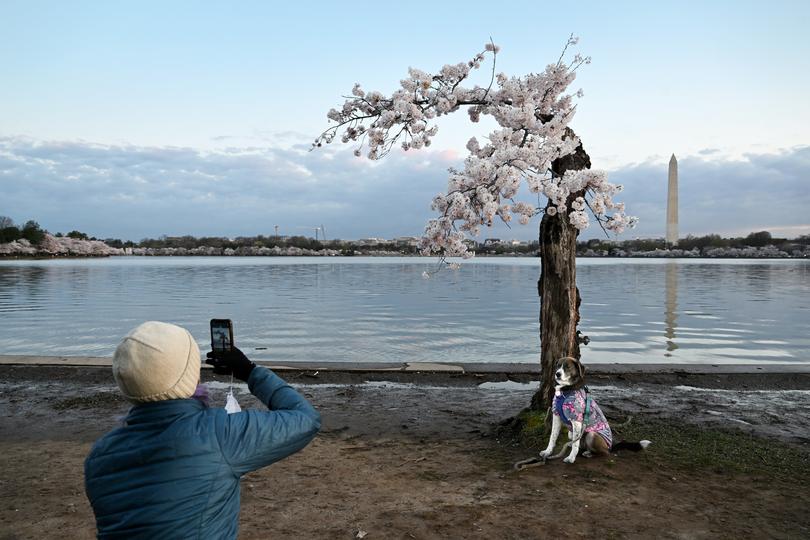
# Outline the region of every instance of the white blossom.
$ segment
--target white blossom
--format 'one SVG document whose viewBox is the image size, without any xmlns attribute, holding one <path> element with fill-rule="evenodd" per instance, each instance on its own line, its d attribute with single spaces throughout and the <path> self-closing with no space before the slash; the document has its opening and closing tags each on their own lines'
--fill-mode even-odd
<svg viewBox="0 0 810 540">
<path fill-rule="evenodd" d="M 7 243 L 0 243 L 0 255 L 31 255 L 54 256 L 66 255 L 83 256 L 97 256 L 124 255 L 124 250 L 111 247 L 101 241 L 76 239 L 68 237 L 55 237 L 47 233 L 38 245 L 33 245 L 26 239 L 21 239 Z"/>
<path fill-rule="evenodd" d="M 513 78 L 500 72 L 484 86 L 467 87 L 462 84 L 490 53 L 493 57 L 501 49 L 491 42 L 467 62 L 443 65 L 435 75 L 412 67 L 398 89 L 388 96 L 376 91 L 364 92 L 359 83 L 352 88 L 352 96 L 338 109 L 331 109 L 326 117 L 337 123 L 317 138 L 313 146 L 332 142 L 339 132 L 343 142 L 356 142 L 368 147 L 366 154 L 371 160 L 383 157 L 397 144 L 404 150 L 416 150 L 429 146 L 439 129 L 433 120 L 467 106 L 470 120 L 477 123 L 484 114 L 494 119 L 499 126 L 482 142 L 473 137 L 466 144 L 469 154 L 460 170 L 450 169 L 446 192 L 434 197 L 431 206 L 439 216 L 429 221 L 420 243 L 421 252 L 430 255 L 472 257 L 464 239 L 479 234 L 481 225 L 491 226 L 496 217 L 507 223 L 515 218 L 523 225 L 539 212 L 533 204 L 515 200 L 524 181 L 531 193 L 546 196 L 545 212 L 548 217 L 560 216 L 581 231 L 589 226 L 588 208 L 607 230 L 619 233 L 635 224 L 635 218 L 625 215 L 624 204 L 612 201 L 623 186 L 608 182 L 605 172 L 596 170 L 568 170 L 562 176 L 550 174 L 551 164 L 576 150 L 581 141 L 567 128 L 576 111 L 574 99 L 583 96 L 581 89 L 572 96 L 565 91 L 575 79 L 578 66 L 589 63 L 589 58 L 574 54 L 570 62 L 563 61 L 569 47 L 576 45 L 579 39 L 571 35 L 559 61 L 546 67 L 544 71 Z"/>
</svg>

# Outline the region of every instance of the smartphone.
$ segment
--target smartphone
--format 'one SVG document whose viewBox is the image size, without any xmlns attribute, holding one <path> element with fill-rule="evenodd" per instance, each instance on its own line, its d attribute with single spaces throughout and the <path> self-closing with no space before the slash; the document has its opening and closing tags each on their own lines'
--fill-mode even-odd
<svg viewBox="0 0 810 540">
<path fill-rule="evenodd" d="M 233 342 L 233 327 L 231 319 L 211 319 L 210 323 L 211 335 L 211 341 L 212 351 L 217 352 L 229 352 L 232 350 Z"/>
</svg>

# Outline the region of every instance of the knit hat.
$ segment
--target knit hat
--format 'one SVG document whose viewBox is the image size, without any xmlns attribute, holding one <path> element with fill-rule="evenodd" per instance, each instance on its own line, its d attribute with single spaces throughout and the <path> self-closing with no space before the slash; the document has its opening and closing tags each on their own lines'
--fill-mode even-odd
<svg viewBox="0 0 810 540">
<path fill-rule="evenodd" d="M 112 364 L 114 377 L 125 398 L 134 403 L 150 402 L 174 399 L 184 399 L 192 396 L 199 380 L 201 361 L 199 347 L 188 331 L 176 325 L 161 322 L 149 321 L 138 326 L 129 333 L 118 346 L 113 356 Z"/>
</svg>

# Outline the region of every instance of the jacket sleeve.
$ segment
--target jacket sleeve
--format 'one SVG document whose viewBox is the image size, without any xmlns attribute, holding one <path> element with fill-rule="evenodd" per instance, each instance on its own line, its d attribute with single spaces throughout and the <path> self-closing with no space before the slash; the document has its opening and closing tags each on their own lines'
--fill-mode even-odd
<svg viewBox="0 0 810 540">
<path fill-rule="evenodd" d="M 264 467 L 282 459 L 300 450 L 310 442 L 319 430 L 321 424 L 320 415 L 305 398 L 269 369 L 257 365 L 253 370 L 248 380 L 248 386 L 252 394 L 268 407 L 269 411 L 247 410 L 226 416 L 218 432 L 220 447 L 226 459 L 236 474 L 240 475 Z"/>
</svg>

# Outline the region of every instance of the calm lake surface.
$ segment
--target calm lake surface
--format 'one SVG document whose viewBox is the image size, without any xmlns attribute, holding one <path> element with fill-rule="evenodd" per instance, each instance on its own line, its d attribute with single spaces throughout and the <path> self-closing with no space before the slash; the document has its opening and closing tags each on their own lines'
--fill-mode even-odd
<svg viewBox="0 0 810 540">
<path fill-rule="evenodd" d="M 412 258 L 287 258 L 120 257 L 86 260 L 0 261 L 0 354 L 69 355 L 110 356 L 122 336 L 144 320 L 162 320 L 188 327 L 204 351 L 210 349 L 208 322 L 211 318 L 233 318 L 236 344 L 254 359 L 278 361 L 451 362 L 536 362 L 539 350 L 537 281 L 539 274 L 538 258 L 482 258 L 463 264 L 459 271 L 444 269 L 425 280 L 422 271 L 436 269 L 435 260 Z M 582 352 L 585 363 L 625 362 L 752 363 L 810 363 L 810 260 L 693 260 L 579 259 L 578 282 L 583 300 L 581 329 L 592 341 Z"/>
</svg>

